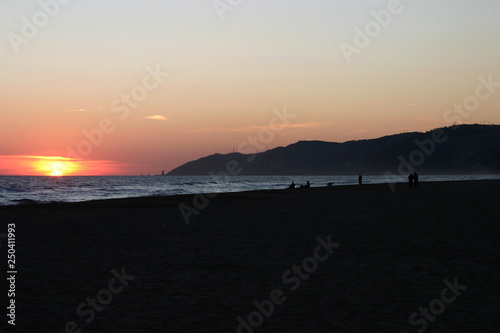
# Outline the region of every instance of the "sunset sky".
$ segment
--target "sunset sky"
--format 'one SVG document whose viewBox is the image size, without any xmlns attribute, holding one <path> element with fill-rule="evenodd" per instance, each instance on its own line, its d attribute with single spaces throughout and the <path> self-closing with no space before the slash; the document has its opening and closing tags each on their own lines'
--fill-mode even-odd
<svg viewBox="0 0 500 333">
<path fill-rule="evenodd" d="M 278 110 L 290 114 L 289 123 L 273 133 L 273 139 L 258 142 L 261 151 L 303 140 L 342 141 L 371 138 L 408 131 L 425 131 L 458 123 L 500 123 L 500 0 L 408 0 L 404 1 L 352 0 L 215 0 L 42 0 L 38 1 L 0 0 L 0 175 L 67 175 L 156 174 L 170 170 L 188 161 L 214 153 L 229 153 L 268 129 Z M 452 106 L 463 104 L 472 111 L 455 111 Z"/>
</svg>

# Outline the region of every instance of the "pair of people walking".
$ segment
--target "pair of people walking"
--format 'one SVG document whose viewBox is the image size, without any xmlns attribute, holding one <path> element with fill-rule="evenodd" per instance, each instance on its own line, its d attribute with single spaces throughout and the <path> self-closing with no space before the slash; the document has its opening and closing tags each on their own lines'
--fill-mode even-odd
<svg viewBox="0 0 500 333">
<path fill-rule="evenodd" d="M 419 179 L 417 172 L 413 172 L 415 173 L 409 175 L 408 178 L 409 182 L 409 186 L 411 187 L 415 186 L 416 187 L 418 185 Z"/>
</svg>

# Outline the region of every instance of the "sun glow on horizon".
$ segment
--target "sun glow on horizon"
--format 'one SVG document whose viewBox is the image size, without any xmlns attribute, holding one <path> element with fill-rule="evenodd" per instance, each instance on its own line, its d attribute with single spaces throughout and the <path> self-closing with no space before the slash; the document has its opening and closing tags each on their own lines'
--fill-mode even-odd
<svg viewBox="0 0 500 333">
<path fill-rule="evenodd" d="M 115 175 L 125 174 L 130 165 L 113 161 L 85 161 L 72 158 L 57 156 L 11 155 L 0 155 L 0 175 L 27 176 L 49 176 L 53 177 L 70 176 L 92 176 Z"/>
<path fill-rule="evenodd" d="M 55 169 L 50 175 L 51 176 L 57 177 L 62 176 L 63 176 L 63 174 L 59 169 Z"/>
<path fill-rule="evenodd" d="M 62 171 L 66 169 L 66 166 L 59 162 L 51 162 L 49 166 L 52 170 L 49 175 L 50 176 L 58 177 L 60 176 L 64 176 L 65 174 L 66 173 Z"/>
<path fill-rule="evenodd" d="M 33 162 L 34 169 L 44 175 L 49 176 L 66 176 L 71 175 L 82 169 L 79 163 L 73 160 L 67 158 L 57 157 L 38 157 L 38 159 Z"/>
</svg>

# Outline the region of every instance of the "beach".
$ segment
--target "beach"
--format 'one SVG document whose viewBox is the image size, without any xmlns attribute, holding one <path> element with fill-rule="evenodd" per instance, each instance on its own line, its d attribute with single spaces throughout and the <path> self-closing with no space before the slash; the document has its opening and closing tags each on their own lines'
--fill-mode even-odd
<svg viewBox="0 0 500 333">
<path fill-rule="evenodd" d="M 457 182 L 421 182 L 417 188 L 401 183 L 392 188 L 386 184 L 321 187 L 304 189 L 256 191 L 200 196 L 189 195 L 119 199 L 97 201 L 0 207 L 0 233 L 7 234 L 8 224 L 15 224 L 16 258 L 15 327 L 3 320 L 0 325 L 16 332 L 148 332 L 496 332 L 500 329 L 500 206 L 500 180 Z M 6 271 L 6 238 L 2 238 L 2 270 Z"/>
</svg>

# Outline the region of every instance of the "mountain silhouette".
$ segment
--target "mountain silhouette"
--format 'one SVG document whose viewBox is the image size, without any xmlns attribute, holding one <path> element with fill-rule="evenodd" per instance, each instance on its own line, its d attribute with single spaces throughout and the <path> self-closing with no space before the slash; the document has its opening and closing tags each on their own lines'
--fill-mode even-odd
<svg viewBox="0 0 500 333">
<path fill-rule="evenodd" d="M 220 174 L 249 175 L 292 175 L 367 174 L 402 173 L 405 164 L 413 166 L 420 172 L 430 174 L 485 173 L 500 173 L 500 125 L 479 125 L 475 124 L 445 127 L 424 133 L 416 132 L 385 136 L 377 139 L 350 141 L 342 143 L 318 141 L 300 141 L 285 147 L 280 147 L 252 155 L 239 153 L 215 154 L 189 162 L 170 171 L 167 175 L 199 175 Z"/>
</svg>

